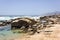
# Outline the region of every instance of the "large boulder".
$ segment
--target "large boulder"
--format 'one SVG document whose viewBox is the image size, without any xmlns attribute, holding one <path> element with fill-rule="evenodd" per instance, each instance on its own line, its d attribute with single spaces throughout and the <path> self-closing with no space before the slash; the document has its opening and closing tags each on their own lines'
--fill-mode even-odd
<svg viewBox="0 0 60 40">
<path fill-rule="evenodd" d="M 20 28 L 24 27 L 24 31 L 28 31 L 29 28 L 33 28 L 33 25 L 37 23 L 38 22 L 33 19 L 27 18 L 19 18 L 21 19 L 16 19 L 12 21 L 11 25 L 11 29 L 22 29 Z"/>
</svg>

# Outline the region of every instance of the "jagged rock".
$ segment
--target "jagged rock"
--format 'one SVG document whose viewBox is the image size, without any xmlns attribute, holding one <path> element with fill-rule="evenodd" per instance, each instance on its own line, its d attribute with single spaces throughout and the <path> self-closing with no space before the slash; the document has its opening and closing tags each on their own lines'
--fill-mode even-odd
<svg viewBox="0 0 60 40">
<path fill-rule="evenodd" d="M 16 19 L 13 21 L 12 21 L 11 25 L 11 29 L 20 29 L 23 25 L 25 27 L 24 30 L 24 31 L 28 31 L 29 28 L 33 28 L 32 24 L 33 25 L 38 22 L 35 21 L 35 20 L 28 18 L 19 18 L 21 19 Z"/>
</svg>

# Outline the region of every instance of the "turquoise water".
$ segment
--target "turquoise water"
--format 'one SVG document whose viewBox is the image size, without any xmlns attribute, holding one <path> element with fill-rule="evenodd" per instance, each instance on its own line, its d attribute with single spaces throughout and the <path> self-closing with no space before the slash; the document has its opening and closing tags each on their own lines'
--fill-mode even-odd
<svg viewBox="0 0 60 40">
<path fill-rule="evenodd" d="M 14 40 L 19 37 L 19 39 L 22 35 L 25 36 L 21 33 L 14 32 L 16 33 L 14 33 L 12 29 L 11 31 L 11 25 L 10 24 L 5 26 L 0 26 L 0 40 Z"/>
<path fill-rule="evenodd" d="M 0 31 L 0 40 L 15 40 L 13 39 L 18 38 L 19 35 L 20 37 L 20 34 L 16 33 L 11 32 L 13 31 L 9 31 L 3 30 L 5 31 Z"/>
<path fill-rule="evenodd" d="M 4 40 L 11 34 L 13 33 L 9 30 L 7 30 L 12 28 L 10 28 L 11 26 L 12 25 L 7 25 L 5 26 L 0 26 L 0 40 Z"/>
<path fill-rule="evenodd" d="M 15 36 L 15 37 L 19 36 L 15 33 L 15 35 L 11 30 L 11 25 L 8 25 L 4 26 L 0 26 L 0 40 L 11 40 L 11 38 Z"/>
</svg>

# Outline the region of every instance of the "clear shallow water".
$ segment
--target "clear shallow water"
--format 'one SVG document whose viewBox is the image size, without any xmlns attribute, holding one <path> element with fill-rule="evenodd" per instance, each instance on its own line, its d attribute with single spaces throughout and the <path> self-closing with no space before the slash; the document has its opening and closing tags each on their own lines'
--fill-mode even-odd
<svg viewBox="0 0 60 40">
<path fill-rule="evenodd" d="M 13 33 L 13 31 L 11 31 L 11 25 L 8 25 L 4 26 L 0 26 L 0 40 L 14 40 L 19 37 L 20 38 L 22 36 L 24 36 L 24 34 L 18 33 Z"/>
<path fill-rule="evenodd" d="M 15 33 L 14 33 L 11 31 L 0 31 L 0 40 L 14 40 L 14 39 L 19 37 L 20 35 L 21 34 Z"/>
<path fill-rule="evenodd" d="M 18 37 L 19 36 L 21 35 L 17 33 L 13 33 L 11 30 L 11 25 L 10 24 L 5 26 L 0 26 L 0 40 L 12 40 L 13 37 L 13 39 Z"/>
</svg>

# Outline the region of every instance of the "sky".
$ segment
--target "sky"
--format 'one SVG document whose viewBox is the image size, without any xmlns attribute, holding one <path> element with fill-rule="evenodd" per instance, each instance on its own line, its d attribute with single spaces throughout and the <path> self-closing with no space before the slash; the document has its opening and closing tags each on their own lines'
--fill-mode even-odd
<svg viewBox="0 0 60 40">
<path fill-rule="evenodd" d="M 0 15 L 44 15 L 46 13 L 58 11 L 60 11 L 60 0 L 0 0 Z"/>
</svg>

